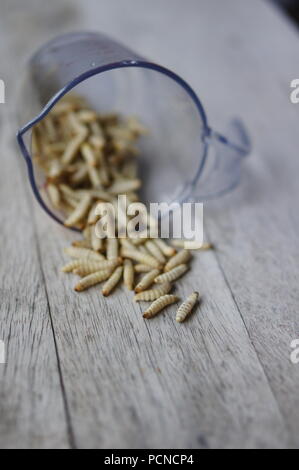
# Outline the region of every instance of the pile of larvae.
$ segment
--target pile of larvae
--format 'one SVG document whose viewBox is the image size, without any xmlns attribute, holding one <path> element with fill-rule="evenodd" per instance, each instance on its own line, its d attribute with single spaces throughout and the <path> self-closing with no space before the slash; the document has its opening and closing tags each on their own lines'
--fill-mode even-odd
<svg viewBox="0 0 299 470">
<path fill-rule="evenodd" d="M 118 195 L 126 195 L 129 202 L 140 202 L 137 192 L 141 185 L 141 181 L 138 177 L 138 149 L 135 144 L 140 137 L 148 132 L 135 117 L 123 117 L 116 113 L 100 114 L 93 110 L 83 98 L 76 95 L 69 95 L 58 102 L 45 119 L 35 126 L 32 137 L 33 158 L 46 177 L 45 189 L 51 206 L 62 214 L 65 226 L 79 229 L 83 235 L 83 239 L 74 241 L 71 246 L 65 249 L 65 254 L 74 259 L 62 268 L 62 272 L 75 274 L 81 278 L 75 286 L 75 291 L 80 292 L 103 282 L 102 294 L 107 297 L 122 280 L 127 289 L 135 291 L 134 301 L 152 302 L 143 313 L 143 317 L 147 319 L 154 317 L 168 305 L 176 303 L 181 299 L 170 293 L 176 280 L 187 273 L 191 257 L 190 249 L 176 250 L 185 246 L 184 240 L 173 240 L 171 244 L 160 238 L 147 238 L 152 224 L 157 223 L 149 215 L 147 225 L 138 238 L 98 238 L 96 231 L 96 225 L 99 219 L 96 209 L 99 203 L 108 202 L 116 207 Z M 176 311 L 176 321 L 183 322 L 188 316 L 199 299 L 199 292 L 192 292 Z M 212 248 L 208 243 L 197 248 L 202 249 Z"/>
</svg>

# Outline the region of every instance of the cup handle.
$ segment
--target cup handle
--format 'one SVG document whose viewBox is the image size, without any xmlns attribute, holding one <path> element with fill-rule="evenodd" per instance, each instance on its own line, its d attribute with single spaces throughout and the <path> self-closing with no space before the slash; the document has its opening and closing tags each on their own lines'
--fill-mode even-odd
<svg viewBox="0 0 299 470">
<path fill-rule="evenodd" d="M 203 169 L 198 180 L 193 188 L 191 199 L 196 200 L 206 200 L 217 197 L 233 189 L 240 181 L 242 163 L 245 156 L 249 154 L 251 150 L 251 142 L 247 132 L 242 122 L 238 119 L 234 119 L 230 122 L 225 136 L 208 128 L 206 139 L 206 155 Z"/>
</svg>

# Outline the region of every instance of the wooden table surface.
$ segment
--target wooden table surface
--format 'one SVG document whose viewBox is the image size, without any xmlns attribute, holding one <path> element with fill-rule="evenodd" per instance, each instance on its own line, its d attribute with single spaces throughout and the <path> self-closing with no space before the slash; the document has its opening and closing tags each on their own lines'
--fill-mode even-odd
<svg viewBox="0 0 299 470">
<path fill-rule="evenodd" d="M 1 162 L 0 181 L 1 226 L 0 259 L 0 337 L 7 345 L 7 362 L 0 366 L 0 448 L 283 448 L 299 446 L 299 366 L 290 361 L 291 341 L 299 337 L 299 210 L 298 106 L 290 103 L 290 81 L 299 75 L 298 31 L 281 13 L 265 0 L 225 0 L 165 0 L 120 2 L 116 0 L 55 1 L 39 3 L 33 0 L 4 0 L 0 18 L 0 74 L 7 84 L 6 105 L 0 105 Z M 231 116 L 240 115 L 247 124 L 254 142 L 254 151 L 245 164 L 242 183 L 233 193 L 205 206 L 205 235 L 217 245 L 216 251 L 199 254 L 187 282 L 181 282 L 180 293 L 184 295 L 192 289 L 199 289 L 204 295 L 201 309 L 182 327 L 176 326 L 170 315 L 160 316 L 159 321 L 143 322 L 140 306 L 134 306 L 125 291 L 106 300 L 94 289 L 79 297 L 72 290 L 73 280 L 57 273 L 64 260 L 62 250 L 74 236 L 50 220 L 37 205 L 31 193 L 21 157 L 13 138 L 16 128 L 13 112 L 16 86 L 24 57 L 45 41 L 59 33 L 79 29 L 100 30 L 120 40 L 135 50 L 181 74 L 199 94 L 213 126 L 222 131 Z"/>
</svg>

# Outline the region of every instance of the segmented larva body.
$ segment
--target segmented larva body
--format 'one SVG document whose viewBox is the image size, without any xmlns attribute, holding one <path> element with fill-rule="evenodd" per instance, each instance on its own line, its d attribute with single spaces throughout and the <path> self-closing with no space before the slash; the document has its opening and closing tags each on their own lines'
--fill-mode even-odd
<svg viewBox="0 0 299 470">
<path fill-rule="evenodd" d="M 199 297 L 199 293 L 197 292 L 193 292 L 182 304 L 178 309 L 176 315 L 176 321 L 180 323 L 184 321 L 191 312 L 193 308 L 197 302 Z"/>
<path fill-rule="evenodd" d="M 62 272 L 71 272 L 77 269 L 79 269 L 89 274 L 105 269 L 113 269 L 120 264 L 120 259 L 116 260 L 91 261 L 85 258 L 80 258 L 82 259 L 77 259 L 69 263 L 62 268 Z"/>
<path fill-rule="evenodd" d="M 118 247 L 119 243 L 117 238 L 108 238 L 107 241 L 106 251 L 107 259 L 117 259 L 118 257 Z"/>
<path fill-rule="evenodd" d="M 166 260 L 162 252 L 158 246 L 153 241 L 149 240 L 145 242 L 145 246 L 148 251 L 160 262 L 163 264 L 167 261 Z"/>
<path fill-rule="evenodd" d="M 171 270 L 177 266 L 182 264 L 186 264 L 191 258 L 191 255 L 190 251 L 186 250 L 179 251 L 176 255 L 169 259 L 164 268 L 165 273 L 166 272 Z"/>
<path fill-rule="evenodd" d="M 116 286 L 119 282 L 122 276 L 123 272 L 123 267 L 121 266 L 119 266 L 112 274 L 104 285 L 102 290 L 102 294 L 105 296 L 108 296 Z"/>
<path fill-rule="evenodd" d="M 100 216 L 96 214 L 96 207 L 98 206 L 99 202 L 95 202 L 92 206 L 89 212 L 87 220 L 87 224 L 89 225 L 93 225 L 98 221 L 99 217 Z"/>
<path fill-rule="evenodd" d="M 110 183 L 110 178 L 108 170 L 106 163 L 104 159 L 102 159 L 100 168 L 99 169 L 99 175 L 101 182 L 103 186 L 108 186 Z"/>
<path fill-rule="evenodd" d="M 152 285 L 156 277 L 159 275 L 160 271 L 159 269 L 154 269 L 152 270 L 143 276 L 143 277 L 140 281 L 136 286 L 135 288 L 135 292 L 138 293 L 142 291 L 147 289 L 148 287 Z"/>
<path fill-rule="evenodd" d="M 88 226 L 83 230 L 82 234 L 83 232 L 84 241 L 85 241 L 90 245 L 86 248 L 91 248 L 91 228 L 92 227 Z"/>
<path fill-rule="evenodd" d="M 103 239 L 98 237 L 96 233 L 95 226 L 91 226 L 91 246 L 94 251 L 98 252 L 103 250 Z"/>
<path fill-rule="evenodd" d="M 97 161 L 95 153 L 92 148 L 89 144 L 85 142 L 85 143 L 82 144 L 80 149 L 81 151 L 81 153 L 87 164 L 94 167 L 97 165 Z"/>
<path fill-rule="evenodd" d="M 167 306 L 176 302 L 179 300 L 179 297 L 172 295 L 164 295 L 153 302 L 147 309 L 143 314 L 143 318 L 144 318 L 148 319 L 153 317 L 156 315 Z"/>
<path fill-rule="evenodd" d="M 55 126 L 53 121 L 50 115 L 48 115 L 47 119 L 43 120 L 42 123 L 44 125 L 46 133 L 50 142 L 55 142 L 57 139 L 57 135 Z"/>
<path fill-rule="evenodd" d="M 175 239 L 171 241 L 171 244 L 176 247 L 179 247 L 184 248 L 190 250 L 196 250 L 201 251 L 210 250 L 214 248 L 214 245 L 211 243 L 201 243 L 194 240 L 195 241 L 181 240 Z"/>
<path fill-rule="evenodd" d="M 84 216 L 85 216 L 89 209 L 91 202 L 91 197 L 87 194 L 83 196 L 78 204 L 75 209 L 66 220 L 63 225 L 70 227 L 74 226 L 78 221 L 79 223 Z"/>
<path fill-rule="evenodd" d="M 172 287 L 171 283 L 166 282 L 157 286 L 156 288 L 148 290 L 143 291 L 139 293 L 134 296 L 134 299 L 137 303 L 139 301 L 153 301 L 159 298 L 160 297 L 165 295 L 169 293 Z"/>
<path fill-rule="evenodd" d="M 64 152 L 61 160 L 63 165 L 64 166 L 65 166 L 72 162 L 73 159 L 75 158 L 78 151 L 81 145 L 84 141 L 87 135 L 87 128 L 85 133 L 85 131 L 81 132 L 75 136 L 73 138 L 67 145 Z"/>
<path fill-rule="evenodd" d="M 82 278 L 83 278 L 97 271 L 98 270 L 95 270 L 91 271 L 82 267 L 79 267 L 73 270 L 73 274 L 77 275 Z"/>
<path fill-rule="evenodd" d="M 80 292 L 85 290 L 107 279 L 108 279 L 111 274 L 111 269 L 104 269 L 88 275 L 80 280 L 75 287 L 75 291 Z"/>
<path fill-rule="evenodd" d="M 148 265 L 137 263 L 139 264 L 134 265 L 134 271 L 137 273 L 145 273 L 151 271 L 152 268 Z"/>
<path fill-rule="evenodd" d="M 146 264 L 154 268 L 155 268 L 159 269 L 161 266 L 159 261 L 157 260 L 152 256 L 148 254 L 142 253 L 140 251 L 128 249 L 123 249 L 121 253 L 124 258 L 128 258 L 136 261 L 142 264 Z"/>
<path fill-rule="evenodd" d="M 132 261 L 128 259 L 125 259 L 124 264 L 124 269 L 123 274 L 124 284 L 129 290 L 133 290 L 134 286 L 134 269 Z"/>
<path fill-rule="evenodd" d="M 117 194 L 121 194 L 134 191 L 140 188 L 142 182 L 138 179 L 134 179 L 132 180 L 116 180 L 108 189 L 109 193 L 117 195 Z"/>
<path fill-rule="evenodd" d="M 177 266 L 170 271 L 163 273 L 156 277 L 155 282 L 159 283 L 162 282 L 173 282 L 184 274 L 185 274 L 188 269 L 188 266 L 184 264 L 180 264 L 182 265 Z"/>
<path fill-rule="evenodd" d="M 170 246 L 162 239 L 157 238 L 152 241 L 159 247 L 159 248 L 165 256 L 170 257 L 175 255 L 176 251 L 173 247 Z"/>
<path fill-rule="evenodd" d="M 47 191 L 51 202 L 55 208 L 59 208 L 60 207 L 61 197 L 59 190 L 56 185 L 50 184 L 47 187 Z"/>
<path fill-rule="evenodd" d="M 90 260 L 97 261 L 101 261 L 105 260 L 105 257 L 99 253 L 97 253 L 92 250 L 86 248 L 74 247 L 68 247 L 64 249 L 65 254 L 66 254 L 71 257 L 76 259 L 81 258 L 87 258 Z"/>
<path fill-rule="evenodd" d="M 83 109 L 77 112 L 77 116 L 80 122 L 86 123 L 90 123 L 97 120 L 97 113 L 94 111 L 87 109 Z"/>
<path fill-rule="evenodd" d="M 100 176 L 97 168 L 88 165 L 87 167 L 88 173 L 89 178 L 92 186 L 95 188 L 101 187 L 102 186 Z"/>
</svg>

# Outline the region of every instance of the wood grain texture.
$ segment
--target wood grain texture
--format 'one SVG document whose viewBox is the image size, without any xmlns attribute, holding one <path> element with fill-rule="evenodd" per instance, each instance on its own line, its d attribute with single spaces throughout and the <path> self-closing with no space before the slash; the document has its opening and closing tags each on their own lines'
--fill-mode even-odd
<svg viewBox="0 0 299 470">
<path fill-rule="evenodd" d="M 1 295 L 0 318 L 0 339 L 4 341 L 6 350 L 6 364 L 0 364 L 0 448 L 65 448 L 69 446 L 69 439 L 65 408 L 48 303 L 33 226 L 19 165 L 16 165 L 15 149 L 4 135 L 5 129 L 1 139 L 2 168 L 0 174 L 0 190 L 1 206 L 1 240 L 0 261 Z"/>
<path fill-rule="evenodd" d="M 12 76 L 21 51 L 12 47 L 17 34 L 13 38 L 9 31 L 11 25 L 9 17 L 1 15 L 0 22 L 0 55 L 1 73 L 6 85 L 6 104 L 0 104 L 0 150 L 1 160 L 0 183 L 1 220 L 0 275 L 1 282 L 0 287 L 1 298 L 0 313 L 0 339 L 4 341 L 6 352 L 6 364 L 0 364 L 0 449 L 31 448 L 35 449 L 48 448 L 69 448 L 72 444 L 72 440 L 63 388 L 44 279 L 40 263 L 40 257 L 31 209 L 32 201 L 29 197 L 27 180 L 20 154 L 16 150 L 14 114 L 12 107 L 13 97 Z M 4 14 L 7 5 L 1 5 Z M 11 20 L 15 11 L 12 7 Z"/>
<path fill-rule="evenodd" d="M 11 210 L 3 206 L 5 217 L 3 244 L 5 251 L 24 261 L 13 271 L 12 258 L 5 256 L 0 264 L 4 301 L 1 306 L 3 335 L 10 338 L 8 362 L 0 371 L 1 407 L 7 416 L 0 425 L 0 447 L 14 447 L 18 441 L 24 447 L 76 446 L 82 448 L 239 448 L 298 447 L 298 405 L 299 367 L 291 364 L 289 343 L 299 334 L 296 316 L 298 305 L 298 212 L 293 205 L 298 199 L 298 173 L 296 119 L 299 109 L 289 103 L 289 81 L 296 76 L 298 60 L 297 35 L 288 22 L 263 1 L 194 1 L 166 0 L 156 8 L 143 0 L 132 0 L 129 16 L 127 6 L 115 0 L 83 2 L 53 4 L 52 17 L 57 19 L 60 6 L 65 13 L 64 22 L 52 21 L 48 30 L 34 26 L 33 16 L 28 15 L 25 28 L 30 48 L 42 42 L 47 34 L 79 27 L 99 30 L 108 33 L 140 52 L 183 75 L 198 92 L 209 112 L 210 120 L 220 127 L 232 112 L 245 117 L 254 140 L 256 151 L 247 161 L 243 183 L 234 193 L 205 207 L 207 234 L 217 246 L 217 251 L 197 254 L 191 273 L 177 284 L 183 298 L 195 289 L 203 294 L 203 303 L 183 326 L 175 324 L 175 307 L 169 307 L 165 313 L 147 322 L 142 319 L 142 305 L 132 303 L 133 294 L 118 289 L 109 299 L 103 299 L 98 286 L 80 295 L 72 290 L 75 278 L 57 272 L 65 262 L 62 250 L 74 236 L 56 225 L 43 214 L 31 196 L 29 208 L 25 196 L 29 190 L 26 178 L 19 175 L 12 149 L 8 151 L 0 188 L 2 199 L 13 201 Z M 12 36 L 4 27 L 5 39 L 12 52 L 7 73 L 11 73 L 17 60 L 26 50 L 19 33 Z M 19 13 L 9 11 L 9 26 L 18 24 Z M 42 25 L 48 12 L 37 11 Z M 12 135 L 5 128 L 6 142 Z M 21 367 L 20 354 L 26 367 Z M 14 318 L 22 314 L 20 323 Z M 22 222 L 15 228 L 15 219 Z M 16 238 L 9 237 L 14 229 Z"/>
</svg>

